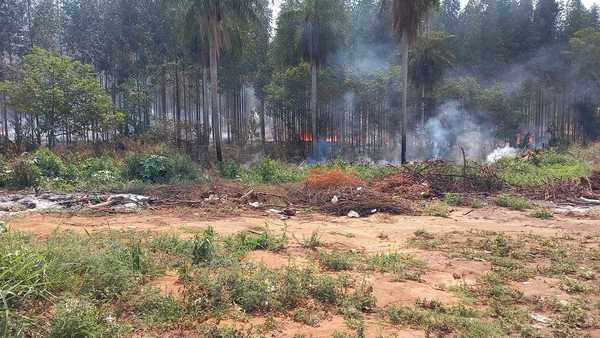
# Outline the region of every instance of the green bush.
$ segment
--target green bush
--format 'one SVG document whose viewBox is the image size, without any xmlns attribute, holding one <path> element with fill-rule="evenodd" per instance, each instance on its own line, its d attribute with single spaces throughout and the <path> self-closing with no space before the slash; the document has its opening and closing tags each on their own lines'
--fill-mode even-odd
<svg viewBox="0 0 600 338">
<path fill-rule="evenodd" d="M 114 158 L 107 156 L 97 158 L 89 158 L 83 161 L 83 162 L 79 167 L 79 177 L 83 184 L 94 186 L 100 186 L 112 184 L 119 182 L 122 179 L 120 169 L 121 163 Z"/>
<path fill-rule="evenodd" d="M 196 180 L 199 175 L 198 169 L 188 156 L 177 154 L 171 156 L 167 156 L 154 154 L 147 155 L 141 154 L 135 154 L 126 158 L 123 170 L 123 176 L 128 179 L 133 180 L 139 180 L 152 183 L 166 183 L 174 179 L 181 180 Z"/>
<path fill-rule="evenodd" d="M 237 165 L 234 161 L 230 160 L 224 160 L 226 161 L 221 161 L 217 163 L 217 171 L 220 176 L 225 178 L 232 179 L 236 178 L 237 177 L 239 173 L 239 169 Z"/>
<path fill-rule="evenodd" d="M 29 187 L 38 185 L 40 183 L 42 176 L 42 172 L 38 166 L 34 163 L 32 159 L 28 158 L 24 158 L 17 161 L 13 164 L 12 173 L 11 185 L 18 187 Z"/>
<path fill-rule="evenodd" d="M 532 206 L 530 202 L 526 199 L 522 197 L 505 193 L 503 193 L 497 196 L 496 202 L 499 206 L 506 207 L 513 210 L 521 210 L 530 209 Z"/>
<path fill-rule="evenodd" d="M 41 171 L 42 175 L 46 177 L 52 177 L 50 178 L 61 177 L 65 172 L 65 167 L 64 163 L 61 158 L 50 150 L 46 148 L 41 148 L 36 151 L 33 154 L 32 160 L 38 167 Z"/>
<path fill-rule="evenodd" d="M 48 337 L 52 338 L 75 337 L 103 337 L 110 336 L 111 330 L 96 307 L 88 301 L 79 299 L 67 299 L 57 305 L 53 316 L 50 322 L 50 329 Z"/>
<path fill-rule="evenodd" d="M 305 175 L 301 170 L 285 167 L 281 162 L 266 158 L 256 163 L 249 169 L 241 173 L 241 178 L 244 183 L 262 183 L 266 184 L 271 183 L 276 183 L 297 182 L 303 179 Z"/>
</svg>

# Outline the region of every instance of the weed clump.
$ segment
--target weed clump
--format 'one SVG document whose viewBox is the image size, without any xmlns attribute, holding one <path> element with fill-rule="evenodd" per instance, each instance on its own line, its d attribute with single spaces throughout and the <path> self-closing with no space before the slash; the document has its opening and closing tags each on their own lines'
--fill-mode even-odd
<svg viewBox="0 0 600 338">
<path fill-rule="evenodd" d="M 140 296 L 138 300 L 134 302 L 133 307 L 135 313 L 143 320 L 149 324 L 158 324 L 178 320 L 183 314 L 183 307 L 170 295 L 161 295 L 159 289 L 150 289 Z"/>
<path fill-rule="evenodd" d="M 528 200 L 519 196 L 514 195 L 505 193 L 503 193 L 497 196 L 496 203 L 500 206 L 505 207 L 514 210 L 522 210 L 529 209 L 533 206 Z"/>
<path fill-rule="evenodd" d="M 355 254 L 351 252 L 334 251 L 329 253 L 327 252 L 323 252 L 319 253 L 318 259 L 320 264 L 327 269 L 334 271 L 341 271 L 350 270 L 353 268 L 355 259 Z"/>
<path fill-rule="evenodd" d="M 97 308 L 90 302 L 86 300 L 74 298 L 69 298 L 58 304 L 55 313 L 50 322 L 50 328 L 48 336 L 52 338 L 73 337 L 102 337 L 119 335 L 119 328 L 110 317 L 105 319 Z"/>
</svg>

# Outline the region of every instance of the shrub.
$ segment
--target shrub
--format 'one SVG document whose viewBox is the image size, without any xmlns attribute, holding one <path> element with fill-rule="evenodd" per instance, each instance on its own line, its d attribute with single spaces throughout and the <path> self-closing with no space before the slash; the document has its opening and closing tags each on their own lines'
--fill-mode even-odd
<svg viewBox="0 0 600 338">
<path fill-rule="evenodd" d="M 42 177 L 42 172 L 38 166 L 31 159 L 26 157 L 18 160 L 13 164 L 12 173 L 12 177 L 11 184 L 17 187 L 26 187 L 35 186 L 39 184 Z"/>
<path fill-rule="evenodd" d="M 9 185 L 12 171 L 10 169 L 9 163 L 4 156 L 4 155 L 0 154 L 0 187 L 6 186 Z"/>
<path fill-rule="evenodd" d="M 523 210 L 531 208 L 532 206 L 529 201 L 522 197 L 505 193 L 503 193 L 497 196 L 496 202 L 499 206 L 506 207 L 513 210 Z"/>
<path fill-rule="evenodd" d="M 61 177 L 65 172 L 65 166 L 61 158 L 50 150 L 46 148 L 41 148 L 34 152 L 32 159 L 41 171 L 42 175 L 46 177 Z"/>
<path fill-rule="evenodd" d="M 94 187 L 96 186 L 100 187 L 117 183 L 122 179 L 120 170 L 121 164 L 112 157 L 104 156 L 97 158 L 89 158 L 83 161 L 79 168 L 79 178 L 83 184 Z"/>
<path fill-rule="evenodd" d="M 170 159 L 172 163 L 173 178 L 174 178 L 180 181 L 196 181 L 199 177 L 199 171 L 198 167 L 194 163 L 188 155 L 178 153 L 171 156 Z"/>
<path fill-rule="evenodd" d="M 457 193 L 447 193 L 445 194 L 444 195 L 444 202 L 449 205 L 453 206 L 457 206 L 459 204 L 461 195 Z"/>
<path fill-rule="evenodd" d="M 160 155 L 136 155 L 138 154 L 126 157 L 124 169 L 124 176 L 129 179 L 136 179 L 153 183 L 167 183 L 174 175 L 174 170 L 172 161 L 167 157 Z"/>
<path fill-rule="evenodd" d="M 237 177 L 239 173 L 239 169 L 237 165 L 234 161 L 230 160 L 224 160 L 226 161 L 221 161 L 217 163 L 217 171 L 221 177 L 227 178 L 229 179 L 233 179 Z"/>
<path fill-rule="evenodd" d="M 546 208 L 540 207 L 541 208 L 536 208 L 531 214 L 531 216 L 537 218 L 545 220 L 553 218 L 553 214 L 552 211 Z"/>
<path fill-rule="evenodd" d="M 50 322 L 50 330 L 48 337 L 52 338 L 75 337 L 101 337 L 110 336 L 110 328 L 103 319 L 100 313 L 93 304 L 88 301 L 77 299 L 67 299 L 57 305 L 53 316 Z"/>
<path fill-rule="evenodd" d="M 266 158 L 253 165 L 250 169 L 243 172 L 241 176 L 242 181 L 246 183 L 275 183 L 298 182 L 305 176 L 300 170 L 285 167 L 281 162 Z"/>
<path fill-rule="evenodd" d="M 441 217 L 448 217 L 450 213 L 450 209 L 448 205 L 446 203 L 437 201 L 434 201 L 427 204 L 424 211 L 426 215 L 430 216 Z"/>
</svg>

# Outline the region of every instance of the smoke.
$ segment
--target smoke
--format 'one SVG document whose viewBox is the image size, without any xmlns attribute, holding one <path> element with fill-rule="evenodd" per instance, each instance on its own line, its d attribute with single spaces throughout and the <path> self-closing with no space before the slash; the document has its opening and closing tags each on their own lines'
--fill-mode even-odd
<svg viewBox="0 0 600 338">
<path fill-rule="evenodd" d="M 474 120 L 470 114 L 460 109 L 457 101 L 450 101 L 441 106 L 438 115 L 430 119 L 425 123 L 422 133 L 413 135 L 412 137 L 417 145 L 416 150 L 410 157 L 415 160 L 425 159 L 462 161 L 462 156 L 463 149 L 467 159 L 472 160 L 482 160 L 495 147 L 496 141 L 494 134 L 494 128 L 486 123 L 481 123 Z"/>
<path fill-rule="evenodd" d="M 486 159 L 488 163 L 494 163 L 502 158 L 515 158 L 518 154 L 518 149 L 512 147 L 508 144 L 507 143 L 504 147 L 496 148 L 493 152 L 488 155 Z"/>
</svg>

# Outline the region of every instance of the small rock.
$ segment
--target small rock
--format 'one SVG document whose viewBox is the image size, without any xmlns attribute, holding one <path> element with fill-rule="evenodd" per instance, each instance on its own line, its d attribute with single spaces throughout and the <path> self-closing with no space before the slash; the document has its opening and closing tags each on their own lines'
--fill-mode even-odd
<svg viewBox="0 0 600 338">
<path fill-rule="evenodd" d="M 352 218 L 360 218 L 360 214 L 353 210 L 352 210 L 348 212 L 347 217 Z"/>
</svg>

